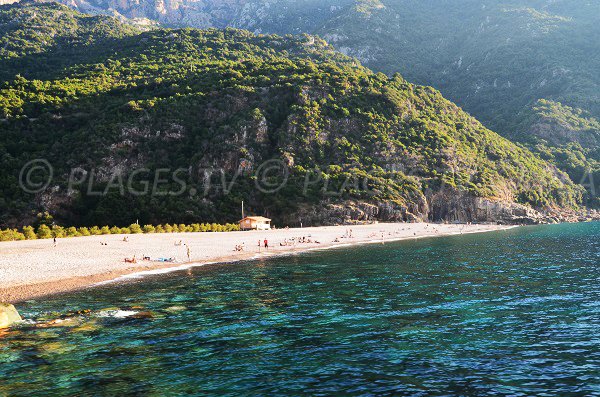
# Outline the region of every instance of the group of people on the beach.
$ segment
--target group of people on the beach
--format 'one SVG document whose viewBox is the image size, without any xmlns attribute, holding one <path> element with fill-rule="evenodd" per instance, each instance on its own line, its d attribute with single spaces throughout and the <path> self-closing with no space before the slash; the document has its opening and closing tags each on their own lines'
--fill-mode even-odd
<svg viewBox="0 0 600 397">
<path fill-rule="evenodd" d="M 258 240 L 258 249 L 260 253 L 260 251 L 263 246 L 266 250 L 267 249 L 269 248 L 269 243 L 267 239 L 262 240 L 264 241 Z M 241 244 L 235 245 L 234 250 L 236 252 L 244 252 L 246 249 L 245 243 L 243 243 Z"/>
<path fill-rule="evenodd" d="M 295 237 L 288 239 L 284 239 L 284 241 L 280 243 L 280 246 L 284 247 L 285 246 L 295 246 L 298 244 L 320 244 L 320 242 L 316 240 L 313 240 L 311 235 L 307 236 Z"/>
<path fill-rule="evenodd" d="M 258 248 L 260 253 L 260 249 L 263 247 L 266 249 L 270 248 L 269 247 L 269 243 L 267 239 L 262 240 L 264 241 L 258 240 Z M 235 246 L 234 251 L 237 252 L 243 252 L 246 250 L 245 243 L 243 243 Z"/>
<path fill-rule="evenodd" d="M 311 235 L 308 236 L 285 238 L 284 241 L 279 243 L 279 247 L 294 247 L 299 244 L 321 244 L 321 241 L 313 240 Z M 258 240 L 258 247 L 259 251 L 264 248 L 266 250 L 270 249 L 269 239 Z M 236 252 L 242 252 L 246 251 L 245 243 L 235 245 L 234 250 Z"/>
<path fill-rule="evenodd" d="M 237 252 L 241 252 L 245 251 L 245 243 L 241 243 L 243 244 L 236 245 L 234 250 Z"/>
<path fill-rule="evenodd" d="M 172 257 L 159 258 L 154 260 L 149 256 L 143 255 L 143 261 L 149 261 L 165 263 L 171 263 L 176 261 L 176 259 Z M 191 250 L 189 245 L 184 243 L 180 240 L 176 241 L 174 245 L 178 247 L 182 246 L 186 247 L 186 254 L 188 262 L 192 261 L 191 260 Z M 123 262 L 133 264 L 137 263 L 136 254 L 131 258 L 125 258 Z M 129 242 L 127 235 L 123 240 L 125 242 Z M 109 245 L 104 243 L 100 243 L 103 245 Z"/>
<path fill-rule="evenodd" d="M 354 237 L 353 230 L 351 229 L 347 229 L 346 228 L 345 233 L 343 236 L 337 237 L 332 241 L 335 243 L 339 243 L 340 241 L 340 239 L 353 239 Z"/>
<path fill-rule="evenodd" d="M 313 240 L 311 235 L 306 236 L 287 238 L 278 244 L 281 247 L 294 247 L 299 244 L 321 244 L 318 240 Z M 343 239 L 351 239 L 355 238 L 352 229 L 346 229 L 344 235 L 335 238 L 332 242 L 339 243 Z M 191 253 L 190 246 L 179 240 L 174 243 L 175 247 L 186 246 L 186 254 L 188 262 L 191 261 Z M 368 235 L 369 238 L 381 238 L 384 243 L 386 236 L 386 231 L 382 230 L 378 232 L 373 232 Z M 387 232 L 387 236 L 399 235 L 404 234 L 412 228 L 405 228 L 397 229 L 393 232 Z M 258 245 L 259 253 L 262 248 L 269 250 L 269 242 L 266 238 L 263 240 L 258 240 Z M 425 231 L 431 231 L 436 234 L 441 232 L 435 225 L 429 224 L 425 224 Z M 234 251 L 239 252 L 246 252 L 246 247 L 245 243 L 235 245 Z M 131 258 L 125 258 L 125 263 L 138 263 L 135 255 Z M 175 258 L 161 258 L 154 261 L 161 262 L 174 262 Z M 460 230 L 461 234 L 471 224 L 470 222 L 461 226 Z M 153 261 L 150 257 L 143 255 L 143 261 Z M 128 236 L 124 236 L 123 242 L 129 242 Z M 109 245 L 105 242 L 101 242 L 101 245 Z M 416 237 L 417 233 L 413 231 L 413 235 Z M 56 247 L 56 239 L 54 239 L 54 244 Z"/>
</svg>

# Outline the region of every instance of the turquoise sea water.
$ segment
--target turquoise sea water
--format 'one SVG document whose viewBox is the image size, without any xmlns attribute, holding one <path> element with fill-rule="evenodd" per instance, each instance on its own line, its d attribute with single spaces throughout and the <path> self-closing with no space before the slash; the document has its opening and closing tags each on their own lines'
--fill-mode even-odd
<svg viewBox="0 0 600 397">
<path fill-rule="evenodd" d="M 261 261 L 206 267 L 127 284 L 113 285 L 25 303 L 18 306 L 24 317 L 41 323 L 86 308 L 92 312 L 66 319 L 61 327 L 38 328 L 29 324 L 0 336 L 0 396 L 95 396 L 280 395 L 591 396 L 600 394 L 600 223 L 519 228 L 502 232 L 373 245 L 316 252 Z M 121 318 L 115 310 L 152 312 L 153 318 Z"/>
</svg>

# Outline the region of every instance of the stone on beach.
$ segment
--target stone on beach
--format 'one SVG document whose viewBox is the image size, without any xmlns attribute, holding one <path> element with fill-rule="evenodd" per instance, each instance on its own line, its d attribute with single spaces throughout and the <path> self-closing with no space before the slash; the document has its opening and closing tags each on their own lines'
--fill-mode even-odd
<svg viewBox="0 0 600 397">
<path fill-rule="evenodd" d="M 0 329 L 9 327 L 15 323 L 22 320 L 22 319 L 15 307 L 13 305 L 6 303 L 0 303 Z"/>
</svg>

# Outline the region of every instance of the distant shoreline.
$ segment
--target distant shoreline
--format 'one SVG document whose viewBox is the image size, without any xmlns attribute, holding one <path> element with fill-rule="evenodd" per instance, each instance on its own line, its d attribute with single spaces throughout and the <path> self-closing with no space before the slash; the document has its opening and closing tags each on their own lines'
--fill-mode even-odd
<svg viewBox="0 0 600 397">
<path fill-rule="evenodd" d="M 142 278 L 146 276 L 180 271 L 195 267 L 265 258 L 323 249 L 340 248 L 349 246 L 453 235 L 506 230 L 516 226 L 408 223 L 383 223 L 369 225 L 320 227 L 297 229 L 281 229 L 266 231 L 211 233 L 187 233 L 128 235 L 129 242 L 123 242 L 124 235 L 93 236 L 59 240 L 55 248 L 51 240 L 37 240 L 0 243 L 2 250 L 0 256 L 0 302 L 18 303 L 30 299 L 73 291 L 95 286 Z M 145 256 L 152 258 L 176 258 L 174 263 L 162 263 L 141 260 Z M 284 241 L 299 240 L 303 237 L 313 242 L 281 246 Z M 269 251 L 258 251 L 258 241 L 262 241 L 269 240 Z M 135 264 L 125 263 L 124 258 L 133 258 L 134 254 L 137 260 Z M 234 247 L 245 244 L 245 252 L 236 252 Z M 187 246 L 190 247 L 190 261 L 187 261 Z M 345 237 L 352 230 L 353 239 Z M 181 242 L 187 245 L 175 245 Z"/>
</svg>

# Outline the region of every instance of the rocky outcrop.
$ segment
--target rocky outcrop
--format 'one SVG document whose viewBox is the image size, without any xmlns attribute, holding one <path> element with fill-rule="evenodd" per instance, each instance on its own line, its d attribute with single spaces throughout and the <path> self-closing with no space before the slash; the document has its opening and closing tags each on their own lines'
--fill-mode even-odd
<svg viewBox="0 0 600 397">
<path fill-rule="evenodd" d="M 440 193 L 429 197 L 431 211 L 428 218 L 433 221 L 462 222 L 490 222 L 508 224 L 522 223 L 529 224 L 534 224 L 541 223 L 544 216 L 533 208 L 518 204 L 491 200 L 458 193 L 450 194 Z"/>
<path fill-rule="evenodd" d="M 462 223 L 467 222 L 509 224 L 541 224 L 584 221 L 598 219 L 598 213 L 594 211 L 587 211 L 579 212 L 570 209 L 548 208 L 542 208 L 536 209 L 529 206 L 516 203 L 471 196 L 471 195 L 457 193 L 451 194 L 441 192 L 427 198 L 430 206 L 429 220 L 433 221 L 456 222 Z"/>
<path fill-rule="evenodd" d="M 14 306 L 10 304 L 4 303 L 0 303 L 0 329 L 9 327 L 15 323 L 22 320 L 22 319 Z"/>
<path fill-rule="evenodd" d="M 426 219 L 427 207 L 427 203 L 424 201 L 418 204 L 407 206 L 400 205 L 390 202 L 383 201 L 370 203 L 370 202 L 348 200 L 340 203 L 323 203 L 317 206 L 307 206 L 300 208 L 293 218 L 285 219 L 286 223 L 295 225 L 301 222 L 305 224 L 318 225 L 333 225 L 359 223 L 367 223 L 379 221 L 394 222 L 407 222 L 422 221 Z"/>
<path fill-rule="evenodd" d="M 600 133 L 598 130 L 590 129 L 578 129 L 575 127 L 566 123 L 562 123 L 554 119 L 541 117 L 538 121 L 532 124 L 530 128 L 530 134 L 534 136 L 548 141 L 551 145 L 562 145 L 574 142 L 578 143 L 584 147 L 597 147 L 600 143 Z"/>
<path fill-rule="evenodd" d="M 570 210 L 550 209 L 535 209 L 525 205 L 488 199 L 466 195 L 437 195 L 429 198 L 425 201 L 409 206 L 403 206 L 384 201 L 372 203 L 359 201 L 347 201 L 340 203 L 322 203 L 316 206 L 308 206 L 301 208 L 289 218 L 285 219 L 284 223 L 294 225 L 299 224 L 326 225 L 355 224 L 377 222 L 416 222 L 479 223 L 490 223 L 512 225 L 523 224 L 527 225 L 548 224 L 566 222 L 582 222 L 600 220 L 600 212 L 592 210 L 578 212 Z"/>
</svg>

